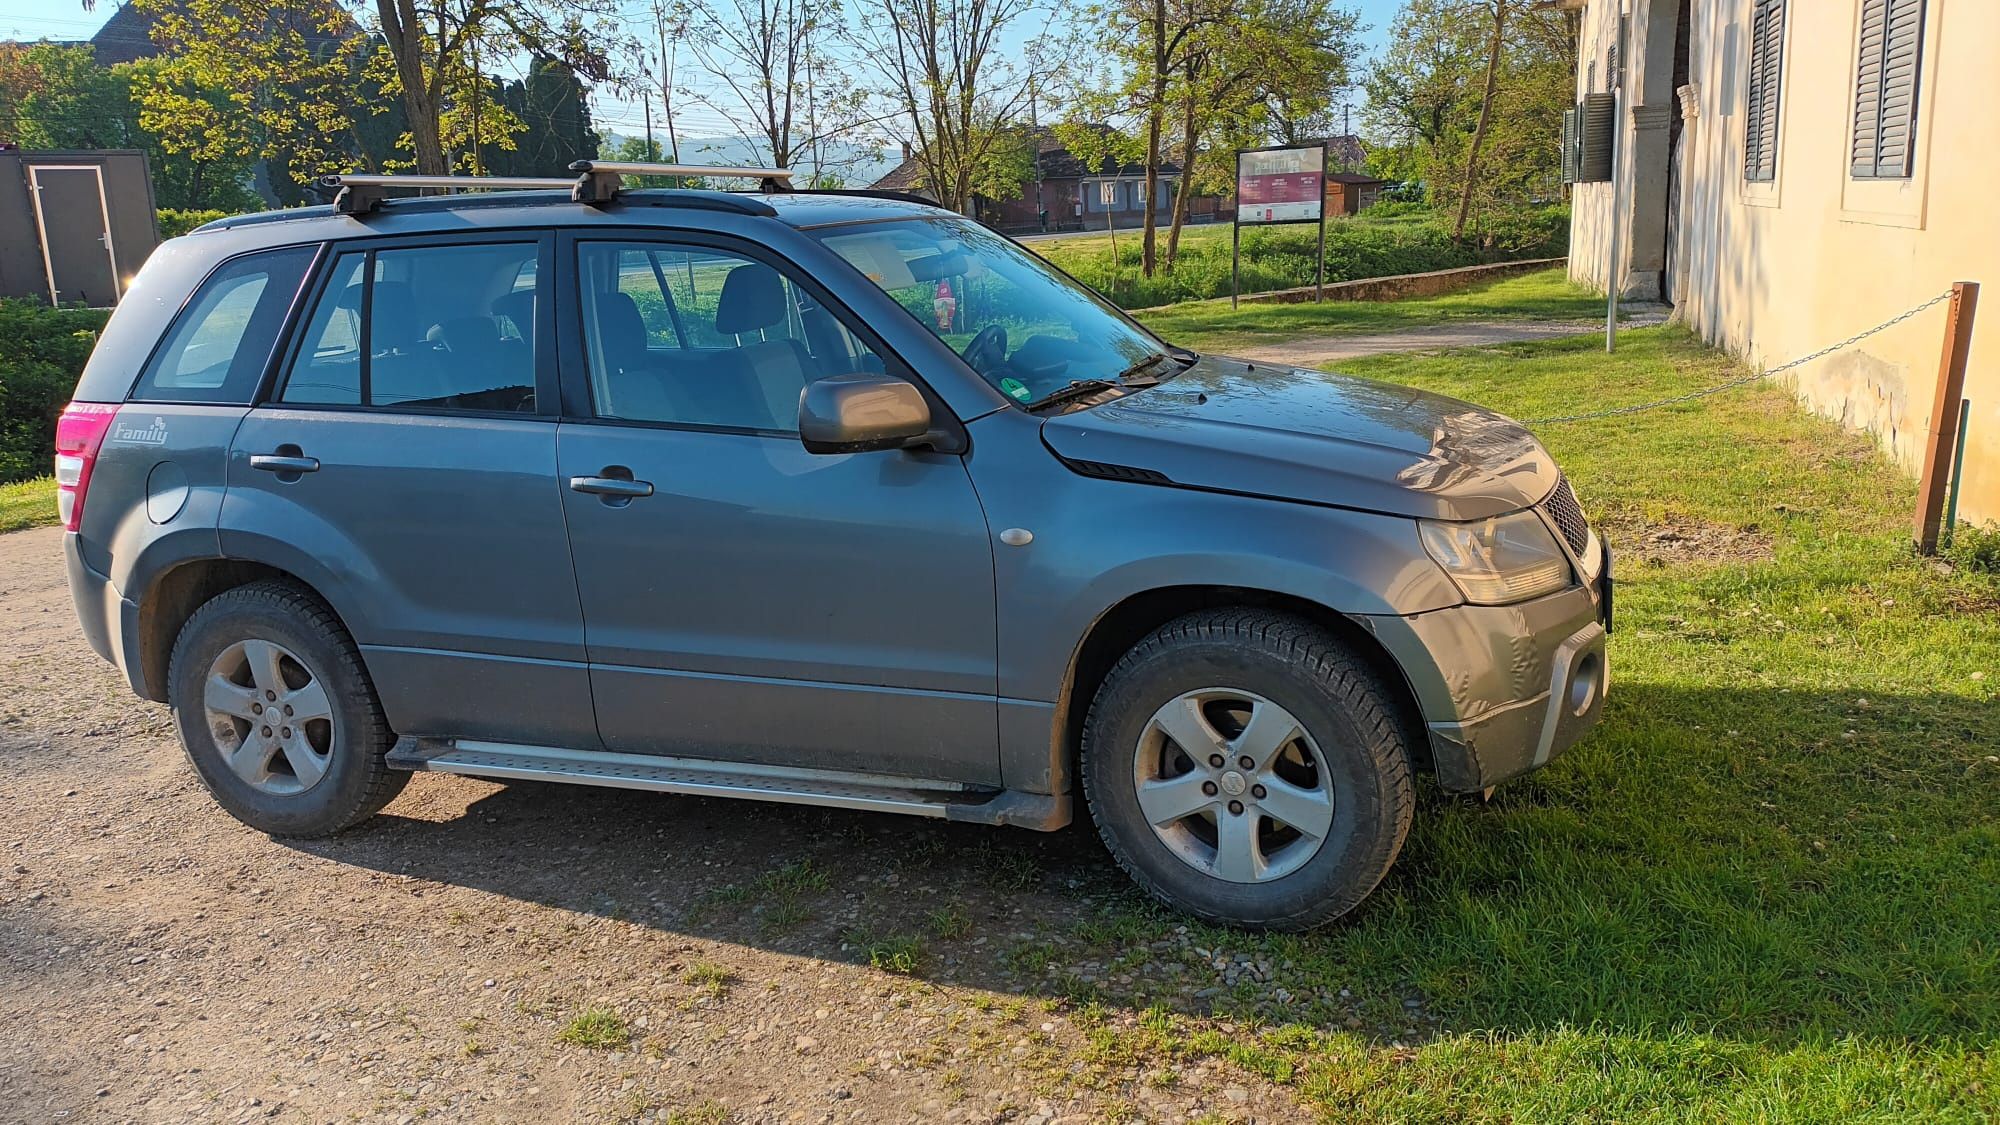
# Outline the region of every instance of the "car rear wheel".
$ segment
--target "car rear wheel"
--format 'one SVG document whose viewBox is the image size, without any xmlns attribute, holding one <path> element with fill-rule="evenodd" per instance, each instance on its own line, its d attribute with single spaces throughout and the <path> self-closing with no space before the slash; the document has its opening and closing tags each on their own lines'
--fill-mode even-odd
<svg viewBox="0 0 2000 1125">
<path fill-rule="evenodd" d="M 1088 803 L 1108 849 L 1134 880 L 1157 898 L 1205 920 L 1257 928 L 1303 930 L 1331 921 L 1360 903 L 1389 870 L 1408 831 L 1414 804 L 1408 741 L 1388 687 L 1329 632 L 1303 619 L 1265 610 L 1225 609 L 1192 614 L 1165 625 L 1133 648 L 1108 674 L 1085 721 L 1082 772 Z"/>
<path fill-rule="evenodd" d="M 387 767 L 384 758 L 394 741 L 352 640 L 334 614 L 311 593 L 291 583 L 268 580 L 226 591 L 197 610 L 178 636 L 169 665 L 169 693 L 182 743 L 203 784 L 226 810 L 249 826 L 277 835 L 310 837 L 332 834 L 374 815 L 400 792 L 410 775 Z"/>
</svg>

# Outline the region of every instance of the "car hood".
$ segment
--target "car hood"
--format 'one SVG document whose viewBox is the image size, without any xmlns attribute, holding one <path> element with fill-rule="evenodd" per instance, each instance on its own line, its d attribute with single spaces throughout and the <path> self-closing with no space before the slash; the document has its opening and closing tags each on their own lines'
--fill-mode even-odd
<svg viewBox="0 0 2000 1125">
<path fill-rule="evenodd" d="M 1557 483 L 1557 468 L 1538 440 L 1512 419 L 1462 401 L 1392 384 L 1306 369 L 1207 356 L 1170 381 L 1104 403 L 1048 418 L 1041 433 L 1050 448 L 1066 460 L 1156 473 L 1175 485 L 1423 518 L 1478 519 L 1528 507 L 1544 498 Z"/>
</svg>

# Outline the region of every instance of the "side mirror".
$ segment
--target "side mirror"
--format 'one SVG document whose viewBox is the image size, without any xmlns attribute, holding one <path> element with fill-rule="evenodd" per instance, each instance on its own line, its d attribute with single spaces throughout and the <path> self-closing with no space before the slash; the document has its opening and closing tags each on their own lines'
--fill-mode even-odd
<svg viewBox="0 0 2000 1125">
<path fill-rule="evenodd" d="M 902 448 L 930 434 L 931 412 L 921 392 L 911 383 L 882 373 L 858 372 L 826 377 L 807 384 L 800 395 L 799 432 L 806 450 L 816 454 L 850 453 Z"/>
</svg>

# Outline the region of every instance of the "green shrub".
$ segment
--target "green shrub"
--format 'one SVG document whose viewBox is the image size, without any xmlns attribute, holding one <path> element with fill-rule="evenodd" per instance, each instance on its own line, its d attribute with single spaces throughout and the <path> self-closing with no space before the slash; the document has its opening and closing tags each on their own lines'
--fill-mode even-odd
<svg viewBox="0 0 2000 1125">
<path fill-rule="evenodd" d="M 1560 207 L 1516 210 L 1489 215 L 1459 242 L 1420 205 L 1381 204 L 1359 217 L 1332 219 L 1326 228 L 1326 283 L 1437 270 L 1521 258 L 1558 256 L 1566 252 L 1568 211 Z M 1230 243 L 1228 237 L 1184 240 L 1172 271 L 1141 278 L 1139 238 L 1120 237 L 1115 264 L 1109 250 L 1069 255 L 1052 245 L 1052 255 L 1065 269 L 1124 307 L 1132 310 L 1230 294 Z M 1244 229 L 1241 250 L 1241 292 L 1246 294 L 1310 285 L 1314 279 L 1315 227 L 1303 225 Z"/>
<path fill-rule="evenodd" d="M 225 217 L 229 213 L 219 210 L 183 209 L 162 208 L 157 211 L 157 222 L 161 239 L 167 239 L 183 235 L 206 223 Z"/>
<path fill-rule="evenodd" d="M 79 307 L 50 308 L 36 301 L 0 298 L 0 482 L 20 481 L 48 474 L 50 468 L 56 419 L 71 394 L 108 313 Z"/>
</svg>

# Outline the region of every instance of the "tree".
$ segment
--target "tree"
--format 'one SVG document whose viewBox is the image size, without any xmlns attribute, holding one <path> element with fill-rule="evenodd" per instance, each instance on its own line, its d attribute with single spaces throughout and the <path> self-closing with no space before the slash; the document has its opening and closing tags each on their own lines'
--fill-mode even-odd
<svg viewBox="0 0 2000 1125">
<path fill-rule="evenodd" d="M 517 51 L 560 61 L 575 72 L 596 81 L 609 77 L 607 21 L 617 16 L 613 0 L 374 0 L 375 13 L 407 119 L 417 173 L 448 174 L 454 162 L 447 154 L 447 144 L 455 140 L 476 156 L 481 144 L 490 142 L 505 148 L 520 123 L 486 115 L 489 103 L 478 60 Z"/>
<path fill-rule="evenodd" d="M 138 91 L 144 115 L 171 152 L 184 153 L 234 150 L 264 158 L 277 178 L 308 182 L 320 174 L 354 171 L 355 165 L 377 172 L 394 158 L 394 135 L 372 127 L 383 115 L 383 86 L 370 64 L 382 47 L 354 22 L 339 0 L 134 0 L 155 15 L 154 36 L 165 52 Z M 205 102 L 192 91 L 210 91 L 216 100 Z"/>
<path fill-rule="evenodd" d="M 892 105 L 891 131 L 910 146 L 919 167 L 918 181 L 946 206 L 970 214 L 977 195 L 1004 199 L 1020 192 L 1021 169 L 1032 160 L 1018 127 L 1049 81 L 1057 64 L 1056 47 L 1046 34 L 1028 41 L 1016 62 L 1000 57 L 1001 36 L 1042 13 L 1033 0 L 866 0 L 865 17 L 856 32 L 857 46 L 882 83 L 881 95 Z"/>
<path fill-rule="evenodd" d="M 1324 117 L 1349 81 L 1349 60 L 1358 54 L 1358 17 L 1323 0 L 1241 0 L 1231 5 L 1232 17 L 1201 27 L 1184 48 L 1177 90 L 1182 185 L 1174 203 L 1165 257 L 1169 271 L 1177 257 L 1180 234 L 1188 214 L 1188 199 L 1199 184 L 1234 187 L 1233 151 L 1278 132 L 1277 140 L 1289 143 L 1306 139 L 1291 132 L 1299 122 Z"/>
<path fill-rule="evenodd" d="M 251 154 L 227 126 L 227 99 L 219 90 L 190 86 L 175 88 L 174 93 L 188 126 L 180 133 L 162 132 L 146 111 L 142 94 L 160 80 L 160 60 L 148 60 L 106 68 L 97 64 L 90 47 L 38 44 L 7 55 L 0 89 L 9 92 L 7 136 L 31 148 L 62 149 L 135 148 L 146 153 L 158 204 L 166 208 L 252 210 L 258 201 L 248 188 Z M 226 128 L 211 132 L 203 124 L 221 120 Z M 201 141 L 181 145 L 177 139 L 199 136 Z"/>
<path fill-rule="evenodd" d="M 1490 123 L 1497 88 L 1509 0 L 1490 0 L 1489 9 L 1492 28 L 1487 55 L 1485 77 L 1477 121 L 1468 148 L 1465 175 L 1453 229 L 1453 239 L 1461 239 L 1468 219 L 1477 178 L 1479 157 Z"/>
<path fill-rule="evenodd" d="M 1370 166 L 1386 177 L 1422 182 L 1431 205 L 1464 213 L 1461 237 L 1491 209 L 1558 194 L 1561 113 L 1573 100 L 1578 20 L 1575 13 L 1522 4 L 1519 0 L 1408 0 L 1391 33 L 1390 46 L 1369 74 L 1367 121 L 1379 142 L 1370 153 Z"/>
<path fill-rule="evenodd" d="M 810 178 L 818 178 L 826 169 L 825 144 L 854 131 L 865 119 L 865 94 L 845 74 L 830 49 L 842 10 L 840 0 L 689 0 L 687 42 L 701 67 L 718 83 L 710 92 L 697 91 L 690 95 L 722 116 L 736 131 L 761 143 L 773 167 L 794 167 L 803 156 Z"/>
</svg>

